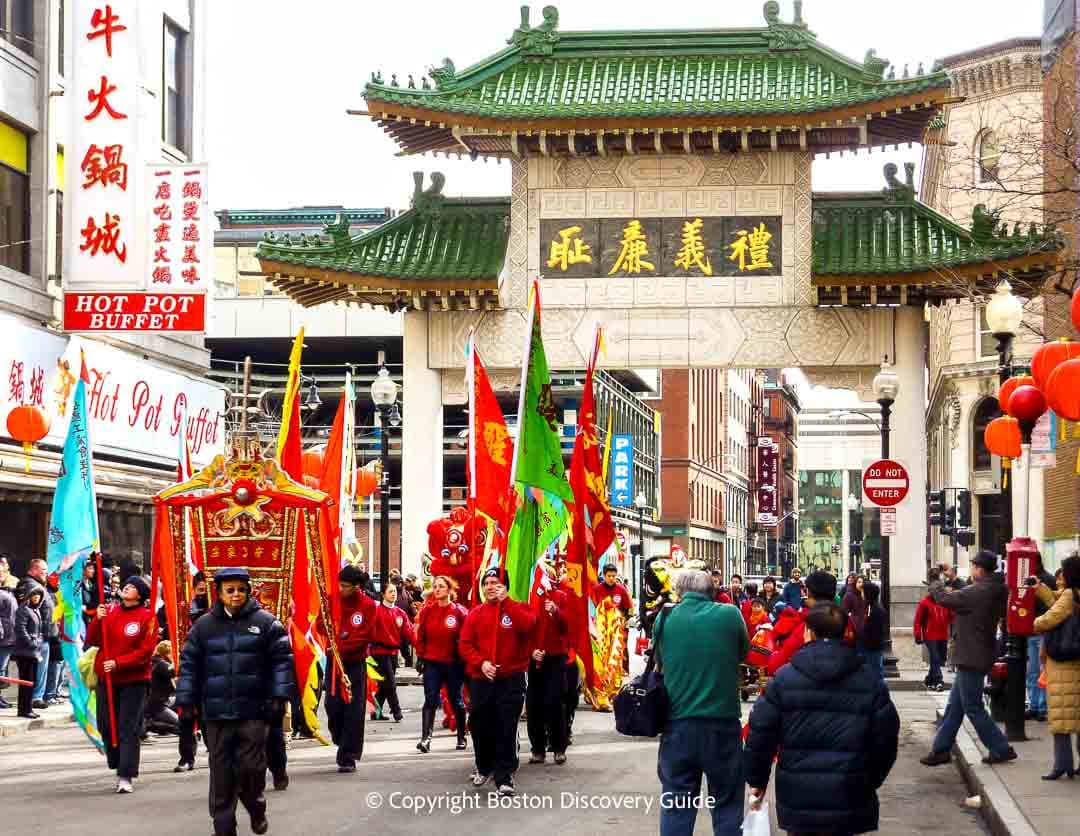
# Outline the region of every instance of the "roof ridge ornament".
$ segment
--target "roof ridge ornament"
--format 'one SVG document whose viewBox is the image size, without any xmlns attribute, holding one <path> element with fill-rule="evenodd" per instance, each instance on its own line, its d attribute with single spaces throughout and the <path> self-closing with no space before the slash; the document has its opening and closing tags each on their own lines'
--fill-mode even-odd
<svg viewBox="0 0 1080 836">
<path fill-rule="evenodd" d="M 879 81 L 883 80 L 885 71 L 888 67 L 890 62 L 888 60 L 877 57 L 875 49 L 869 49 L 864 57 L 863 68 L 864 73 L 870 80 Z"/>
<path fill-rule="evenodd" d="M 905 174 L 905 182 L 901 182 L 897 176 L 898 166 L 891 162 L 884 165 L 884 174 L 886 181 L 886 188 L 882 190 L 887 202 L 914 202 L 915 194 L 914 177 L 915 165 L 912 161 L 904 164 Z"/>
<path fill-rule="evenodd" d="M 802 5 L 801 0 L 796 0 L 795 7 L 795 16 L 792 23 L 786 23 L 780 20 L 780 5 L 778 0 L 768 0 L 763 7 L 763 12 L 768 28 L 766 35 L 768 41 L 769 49 L 774 51 L 803 49 L 816 38 L 802 19 Z"/>
<path fill-rule="evenodd" d="M 333 245 L 338 246 L 342 245 L 348 242 L 350 238 L 350 223 L 346 213 L 341 212 L 336 215 L 334 222 L 324 224 L 324 231 L 330 238 Z"/>
<path fill-rule="evenodd" d="M 543 22 L 536 27 L 532 27 L 530 21 L 530 8 L 527 4 L 520 7 L 520 24 L 511 37 L 508 42 L 518 47 L 522 55 L 529 56 L 542 56 L 551 55 L 560 37 L 558 30 L 558 9 L 552 5 L 544 7 L 542 11 Z"/>
<path fill-rule="evenodd" d="M 425 191 L 423 188 L 424 172 L 417 171 L 413 173 L 414 185 L 414 191 L 411 203 L 412 208 L 419 213 L 439 213 L 446 198 L 442 192 L 445 181 L 445 174 L 437 171 L 430 174 L 431 185 Z"/>
<path fill-rule="evenodd" d="M 435 82 L 436 89 L 441 90 L 451 87 L 456 82 L 456 69 L 454 63 L 449 57 L 445 57 L 442 62 L 441 66 L 429 68 L 429 77 Z"/>
</svg>

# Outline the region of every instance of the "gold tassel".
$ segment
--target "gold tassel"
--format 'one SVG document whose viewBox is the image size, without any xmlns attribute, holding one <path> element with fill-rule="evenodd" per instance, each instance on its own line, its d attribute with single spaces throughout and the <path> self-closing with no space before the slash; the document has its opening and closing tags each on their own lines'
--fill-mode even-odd
<svg viewBox="0 0 1080 836">
<path fill-rule="evenodd" d="M 1074 422 L 1073 438 L 1080 438 L 1080 422 Z"/>
<path fill-rule="evenodd" d="M 1059 436 L 1059 440 L 1062 444 L 1067 441 L 1068 434 L 1067 421 L 1060 416 L 1055 416 L 1058 423 Z"/>
<path fill-rule="evenodd" d="M 1080 476 L 1080 450 L 1078 450 L 1078 453 L 1076 467 L 1076 474 Z"/>
<path fill-rule="evenodd" d="M 1003 471 L 1002 490 L 1006 490 L 1008 487 L 1008 475 L 1011 465 L 1009 457 L 1003 457 L 1002 461 Z"/>
</svg>

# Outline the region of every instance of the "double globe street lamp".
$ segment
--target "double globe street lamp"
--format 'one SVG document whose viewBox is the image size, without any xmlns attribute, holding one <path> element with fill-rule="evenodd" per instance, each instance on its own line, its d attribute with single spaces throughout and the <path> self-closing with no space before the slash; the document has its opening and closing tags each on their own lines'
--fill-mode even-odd
<svg viewBox="0 0 1080 836">
<path fill-rule="evenodd" d="M 386 367 L 382 365 L 371 386 L 371 397 L 379 415 L 380 457 L 381 472 L 379 489 L 380 503 L 380 554 L 379 559 L 380 591 L 385 592 L 389 583 L 390 567 L 390 507 L 389 462 L 389 439 L 388 424 L 400 425 L 400 415 L 396 404 L 399 387 L 390 376 Z"/>
</svg>

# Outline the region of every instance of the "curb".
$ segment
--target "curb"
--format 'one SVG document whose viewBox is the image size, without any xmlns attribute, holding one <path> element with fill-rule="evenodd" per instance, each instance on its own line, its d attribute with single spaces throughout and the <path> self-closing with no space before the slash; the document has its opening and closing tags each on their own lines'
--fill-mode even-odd
<svg viewBox="0 0 1080 836">
<path fill-rule="evenodd" d="M 994 836 L 1039 836 L 1018 806 L 1005 784 L 992 767 L 981 762 L 985 752 L 970 729 L 966 718 L 958 734 L 952 752 L 970 793 L 979 795 L 982 800 L 980 811 L 985 822 Z M 936 712 L 939 722 L 943 716 L 944 710 L 939 707 Z"/>
<path fill-rule="evenodd" d="M 890 692 L 926 692 L 926 687 L 921 679 L 886 679 L 885 681 Z M 951 689 L 952 681 L 945 681 L 945 694 Z"/>
<path fill-rule="evenodd" d="M 68 712 L 63 714 L 50 717 L 41 717 L 33 720 L 15 717 L 0 717 L 0 738 L 7 738 L 42 729 L 61 728 L 74 724 L 74 716 Z"/>
</svg>

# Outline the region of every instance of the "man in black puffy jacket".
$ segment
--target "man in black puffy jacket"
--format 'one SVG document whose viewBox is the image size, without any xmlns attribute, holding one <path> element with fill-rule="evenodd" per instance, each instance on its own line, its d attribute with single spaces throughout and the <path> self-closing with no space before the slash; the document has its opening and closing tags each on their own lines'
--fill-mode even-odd
<svg viewBox="0 0 1080 836">
<path fill-rule="evenodd" d="M 261 835 L 268 830 L 264 793 L 266 777 L 266 743 L 268 722 L 279 721 L 295 691 L 294 663 L 285 628 L 251 596 L 250 577 L 243 568 L 225 568 L 213 576 L 218 598 L 211 610 L 193 625 L 182 652 L 176 704 L 182 713 L 192 712 L 202 719 L 211 772 L 209 804 L 216 836 L 236 836 L 236 800 L 241 802 L 250 814 L 252 832 Z"/>
<path fill-rule="evenodd" d="M 848 616 L 835 604 L 820 604 L 806 615 L 807 643 L 781 668 L 754 706 L 749 719 L 749 731 L 744 752 L 746 780 L 752 797 L 759 801 L 764 794 L 775 754 L 780 751 L 776 780 L 776 802 L 779 827 L 794 834 L 855 834 L 877 830 L 879 817 L 878 792 L 896 760 L 900 720 L 879 672 L 865 665 L 855 650 L 842 642 Z"/>
</svg>

